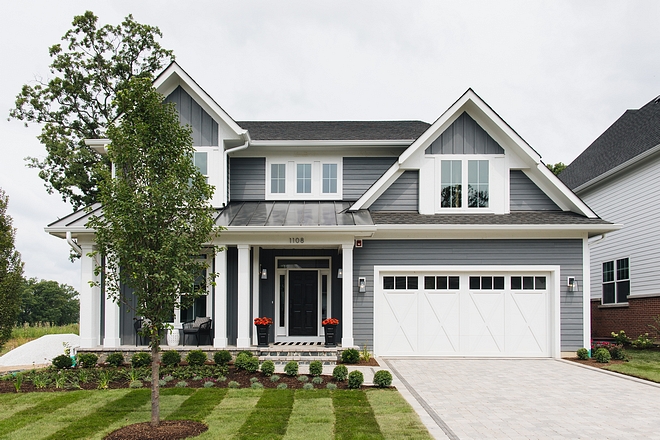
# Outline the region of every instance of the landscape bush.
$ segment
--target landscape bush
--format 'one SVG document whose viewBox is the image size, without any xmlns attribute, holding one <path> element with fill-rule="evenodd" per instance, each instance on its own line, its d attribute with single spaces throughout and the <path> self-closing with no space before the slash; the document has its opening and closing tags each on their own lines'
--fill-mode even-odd
<svg viewBox="0 0 660 440">
<path fill-rule="evenodd" d="M 245 370 L 247 366 L 247 363 L 254 357 L 252 353 L 247 351 L 243 351 L 239 353 L 238 354 L 234 362 L 235 367 L 240 370 Z"/>
<path fill-rule="evenodd" d="M 213 358 L 214 362 L 218 365 L 225 365 L 229 363 L 232 359 L 231 353 L 226 350 L 222 350 L 217 352 L 213 355 Z"/>
<path fill-rule="evenodd" d="M 611 332 L 611 335 L 614 339 L 615 343 L 623 345 L 628 345 L 631 343 L 631 339 L 627 336 L 624 330 L 620 330 L 619 333 L 613 332 Z"/>
<path fill-rule="evenodd" d="M 52 365 L 56 368 L 61 370 L 62 369 L 71 368 L 73 364 L 73 362 L 70 356 L 63 354 L 62 355 L 56 356 L 52 361 Z"/>
<path fill-rule="evenodd" d="M 299 369 L 299 367 L 298 362 L 294 361 L 290 361 L 285 365 L 284 370 L 285 373 L 290 376 L 297 376 Z"/>
<path fill-rule="evenodd" d="M 392 382 L 392 376 L 390 372 L 386 370 L 379 370 L 374 374 L 373 383 L 378 387 L 382 388 L 389 387 Z"/>
<path fill-rule="evenodd" d="M 245 370 L 250 373 L 255 373 L 259 368 L 259 362 L 258 358 L 253 356 L 246 361 L 245 366 Z"/>
<path fill-rule="evenodd" d="M 344 365 L 337 365 L 333 370 L 332 377 L 337 381 L 344 381 L 347 379 L 348 375 L 348 370 L 346 366 Z"/>
<path fill-rule="evenodd" d="M 112 353 L 107 356 L 106 361 L 109 365 L 115 367 L 119 367 L 123 365 L 124 363 L 124 357 L 122 353 L 117 352 L 113 353 Z"/>
<path fill-rule="evenodd" d="M 632 346 L 638 349 L 648 349 L 653 347 L 654 343 L 652 339 L 650 338 L 648 333 L 646 333 L 638 336 L 638 338 L 631 342 Z"/>
<path fill-rule="evenodd" d="M 342 362 L 348 364 L 355 364 L 359 362 L 360 358 L 360 354 L 357 349 L 349 348 L 343 351 L 342 350 L 341 358 Z"/>
<path fill-rule="evenodd" d="M 90 353 L 81 353 L 77 355 L 78 361 L 78 365 L 79 365 L 83 368 L 92 368 L 96 366 L 98 360 L 98 356 L 96 354 Z"/>
<path fill-rule="evenodd" d="M 319 376 L 322 374 L 323 370 L 323 365 L 321 361 L 317 360 L 310 362 L 309 367 L 309 371 L 310 375 L 315 376 Z"/>
<path fill-rule="evenodd" d="M 265 360 L 261 365 L 261 372 L 266 376 L 270 376 L 274 373 L 275 369 L 275 365 L 273 361 L 269 360 Z"/>
<path fill-rule="evenodd" d="M 361 371 L 355 370 L 356 371 L 351 371 L 348 375 L 348 387 L 351 389 L 359 389 L 363 383 L 364 381 L 364 377 Z"/>
<path fill-rule="evenodd" d="M 131 365 L 135 368 L 148 367 L 152 362 L 152 358 L 150 354 L 145 352 L 138 352 L 133 355 L 131 359 Z"/>
<path fill-rule="evenodd" d="M 607 363 L 610 361 L 611 357 L 610 352 L 605 348 L 600 348 L 595 351 L 593 358 L 594 357 L 598 363 Z"/>
<path fill-rule="evenodd" d="M 207 354 L 201 350 L 193 350 L 188 353 L 186 357 L 186 361 L 189 365 L 196 366 L 200 366 L 204 365 L 207 360 Z"/>
<path fill-rule="evenodd" d="M 179 352 L 175 350 L 169 350 L 162 353 L 161 359 L 163 366 L 178 366 L 181 361 L 181 356 Z"/>
<path fill-rule="evenodd" d="M 586 360 L 589 359 L 589 350 L 585 348 L 579 348 L 576 353 L 578 358 L 582 360 Z"/>
</svg>

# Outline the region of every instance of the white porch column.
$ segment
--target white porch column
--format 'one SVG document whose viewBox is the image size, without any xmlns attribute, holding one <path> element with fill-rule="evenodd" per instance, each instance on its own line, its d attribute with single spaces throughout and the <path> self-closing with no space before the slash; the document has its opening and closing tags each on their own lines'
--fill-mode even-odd
<svg viewBox="0 0 660 440">
<path fill-rule="evenodd" d="M 246 348 L 250 347 L 250 329 L 251 325 L 250 294 L 250 245 L 241 244 L 237 246 L 238 250 L 238 273 L 237 286 L 238 290 L 237 319 L 238 323 L 237 334 L 237 348 Z"/>
<path fill-rule="evenodd" d="M 214 348 L 227 348 L 227 255 L 225 250 L 215 255 L 213 272 L 217 274 L 215 290 L 215 296 L 214 301 L 215 307 L 214 314 L 215 318 L 214 329 Z"/>
<path fill-rule="evenodd" d="M 253 267 L 252 280 L 253 292 L 252 303 L 253 301 L 252 314 L 252 319 L 249 321 L 252 323 L 254 318 L 259 317 L 260 288 L 260 273 L 259 260 L 260 256 L 259 247 L 255 246 L 253 249 L 253 257 L 252 261 Z M 252 334 L 252 345 L 258 345 L 258 337 L 256 331 Z"/>
<path fill-rule="evenodd" d="M 100 300 L 100 289 L 97 287 L 91 287 L 89 282 L 95 279 L 94 273 L 95 265 L 95 260 L 87 255 L 94 250 L 92 243 L 79 243 L 82 250 L 81 263 L 80 308 L 80 348 L 93 348 L 98 346 L 100 342 Z"/>
<path fill-rule="evenodd" d="M 121 344 L 120 339 L 120 308 L 119 304 L 115 302 L 107 295 L 102 299 L 105 303 L 105 327 L 103 343 L 104 347 L 113 348 L 120 347 Z"/>
<path fill-rule="evenodd" d="M 353 249 L 353 243 L 349 244 L 342 244 L 342 341 L 341 343 L 343 347 L 349 347 L 354 345 L 353 336 Z"/>
</svg>

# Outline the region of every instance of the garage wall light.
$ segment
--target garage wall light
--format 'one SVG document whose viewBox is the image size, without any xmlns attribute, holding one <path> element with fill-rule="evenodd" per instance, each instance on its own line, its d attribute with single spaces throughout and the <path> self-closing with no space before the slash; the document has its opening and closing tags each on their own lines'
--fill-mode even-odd
<svg viewBox="0 0 660 440">
<path fill-rule="evenodd" d="M 361 293 L 365 293 L 366 291 L 366 278 L 364 277 L 359 277 L 358 280 L 358 292 Z"/>
<path fill-rule="evenodd" d="M 571 276 L 567 277 L 567 284 L 568 290 L 569 292 L 573 292 L 578 290 L 578 283 L 575 277 Z"/>
</svg>

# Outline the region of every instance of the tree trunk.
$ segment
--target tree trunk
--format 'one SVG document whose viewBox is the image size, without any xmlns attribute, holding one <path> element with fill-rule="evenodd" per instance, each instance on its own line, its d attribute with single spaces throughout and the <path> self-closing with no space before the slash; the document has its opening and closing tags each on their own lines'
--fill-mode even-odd
<svg viewBox="0 0 660 440">
<path fill-rule="evenodd" d="M 159 426 L 160 420 L 159 384 L 159 341 L 156 336 L 151 338 L 152 370 L 151 406 L 151 426 L 155 427 Z"/>
</svg>

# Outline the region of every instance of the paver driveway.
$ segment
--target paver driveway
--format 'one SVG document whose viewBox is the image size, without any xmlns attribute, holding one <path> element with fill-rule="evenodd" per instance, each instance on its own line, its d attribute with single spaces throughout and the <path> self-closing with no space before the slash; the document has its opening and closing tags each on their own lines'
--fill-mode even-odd
<svg viewBox="0 0 660 440">
<path fill-rule="evenodd" d="M 384 363 L 391 369 L 398 380 L 396 384 L 399 389 L 408 387 L 408 398 L 417 400 L 416 408 L 427 424 L 436 424 L 430 430 L 437 438 L 464 439 L 512 438 L 517 439 L 660 439 L 660 387 L 609 373 L 588 369 L 566 361 L 547 359 L 520 360 L 452 359 L 418 359 L 384 358 Z"/>
</svg>

